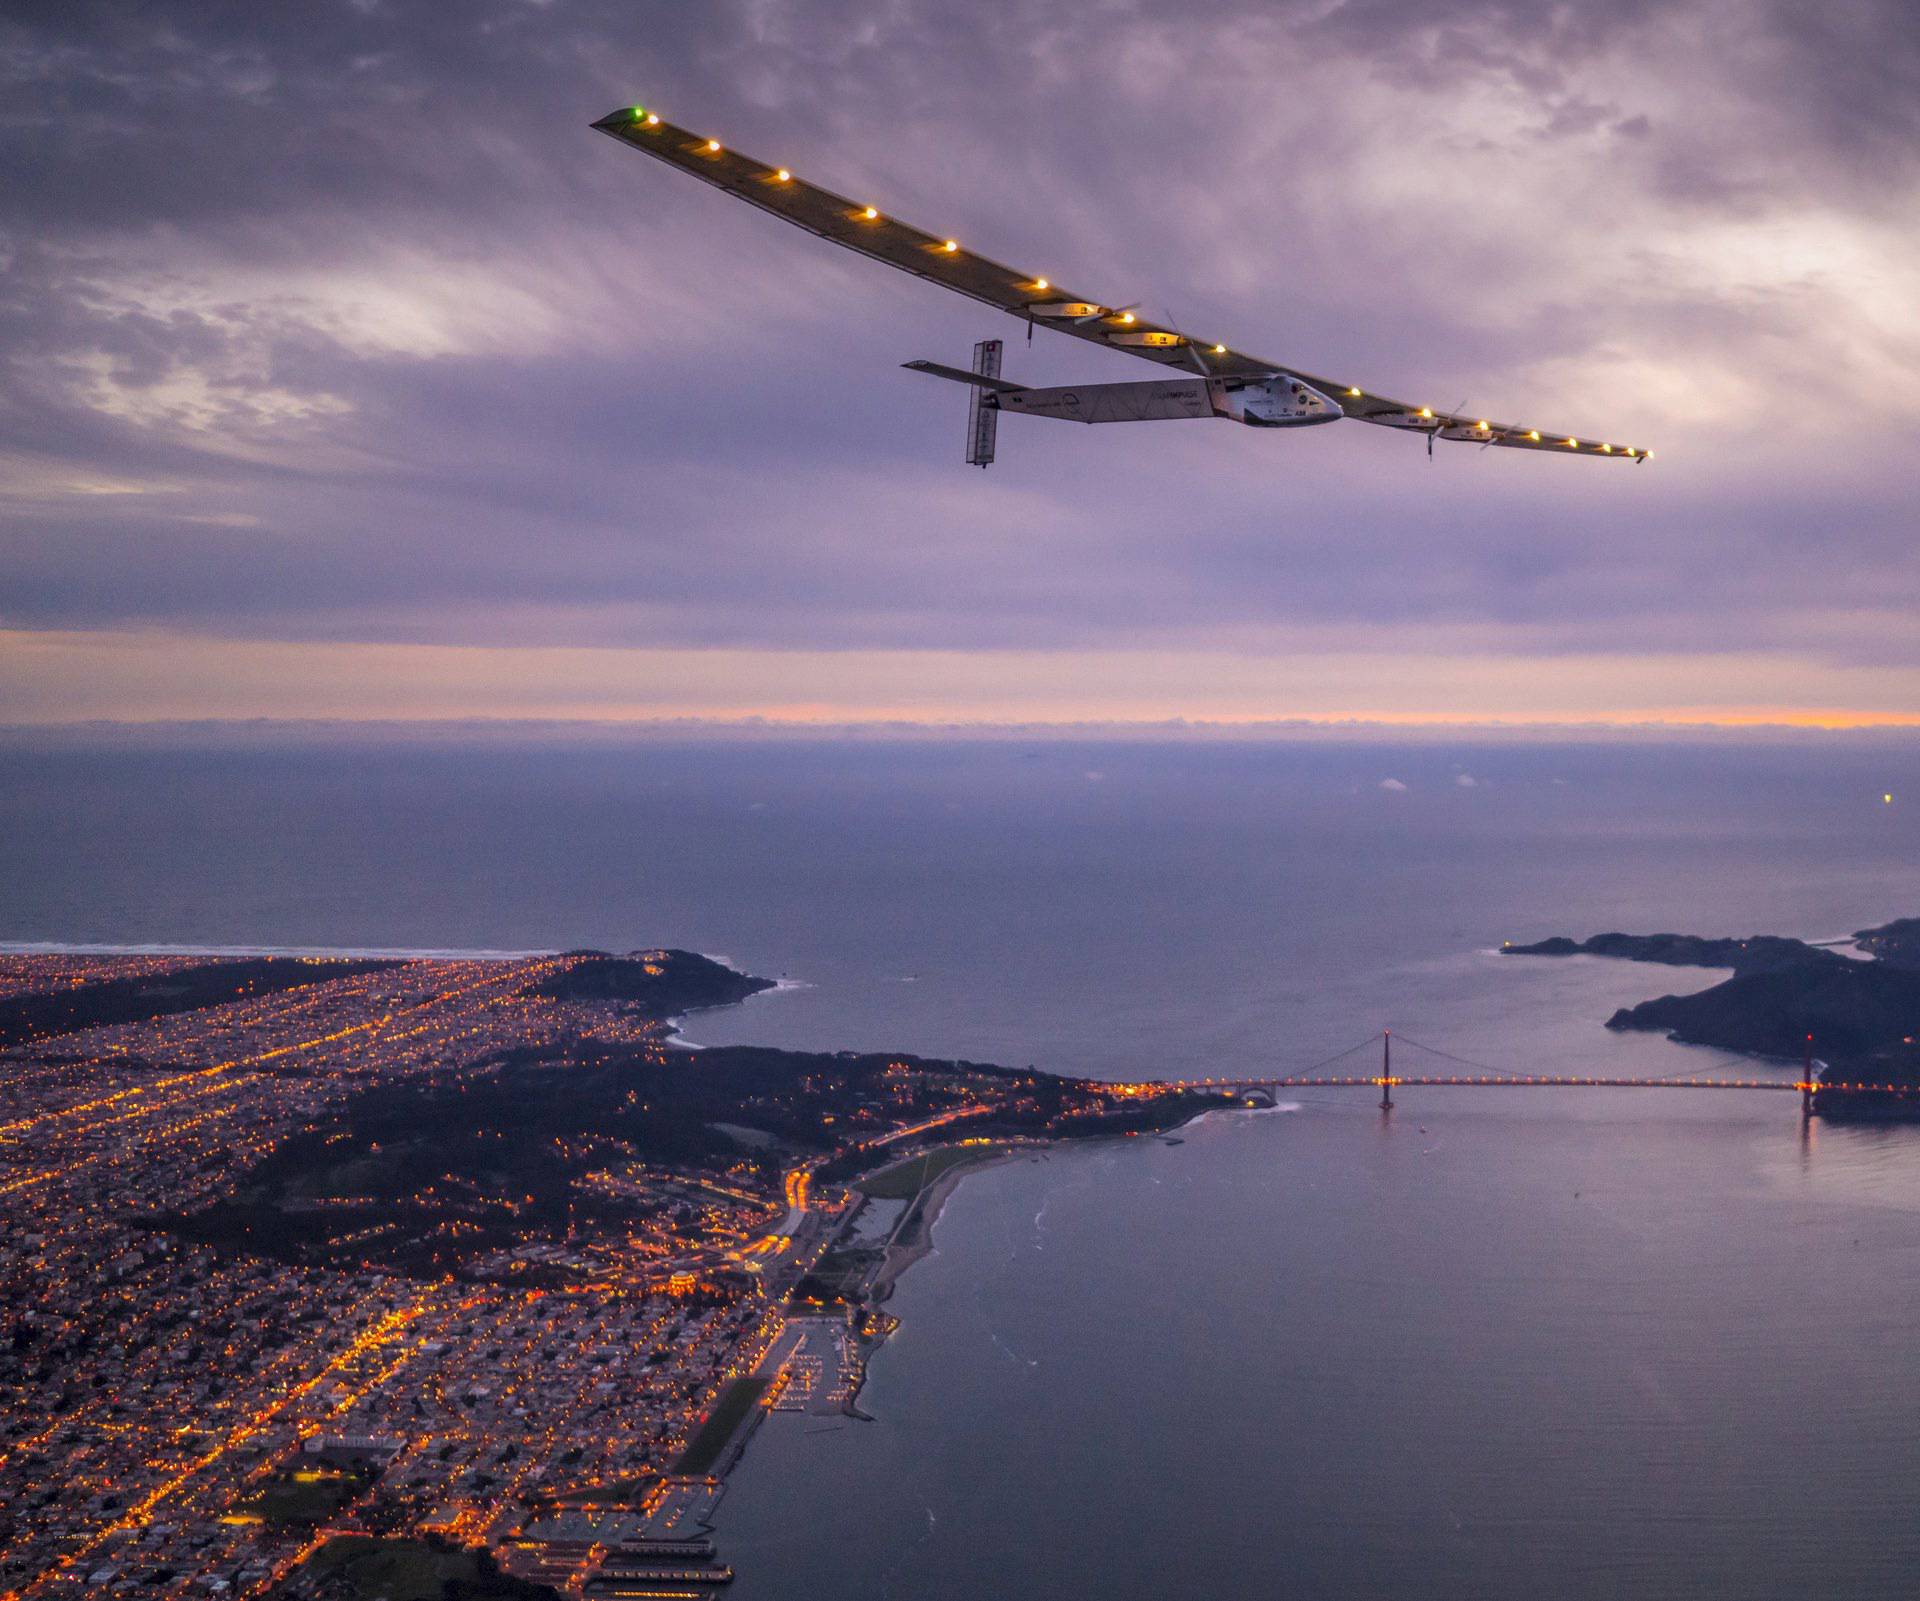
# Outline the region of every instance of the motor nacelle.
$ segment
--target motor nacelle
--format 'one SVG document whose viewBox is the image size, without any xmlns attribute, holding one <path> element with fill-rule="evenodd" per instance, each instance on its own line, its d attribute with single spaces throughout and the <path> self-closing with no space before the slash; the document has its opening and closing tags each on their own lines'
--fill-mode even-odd
<svg viewBox="0 0 1920 1601">
<path fill-rule="evenodd" d="M 1279 373 L 1260 381 L 1212 380 L 1216 414 L 1256 427 L 1299 427 L 1335 422 L 1345 414 L 1336 400 L 1291 374 Z"/>
</svg>

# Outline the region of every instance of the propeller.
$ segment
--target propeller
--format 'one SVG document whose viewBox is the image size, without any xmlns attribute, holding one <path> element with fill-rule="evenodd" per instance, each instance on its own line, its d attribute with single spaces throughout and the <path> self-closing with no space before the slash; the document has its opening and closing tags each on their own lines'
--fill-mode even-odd
<svg viewBox="0 0 1920 1601">
<path fill-rule="evenodd" d="M 1434 440 L 1443 428 L 1455 425 L 1465 406 L 1465 396 L 1455 409 L 1434 420 L 1434 425 L 1426 431 L 1427 452 L 1430 462 L 1434 456 Z"/>
<path fill-rule="evenodd" d="M 1194 343 L 1180 328 L 1169 308 L 1162 308 L 1168 326 L 1181 341 L 1181 348 L 1185 356 L 1203 377 L 1211 377 L 1212 374 Z"/>
</svg>

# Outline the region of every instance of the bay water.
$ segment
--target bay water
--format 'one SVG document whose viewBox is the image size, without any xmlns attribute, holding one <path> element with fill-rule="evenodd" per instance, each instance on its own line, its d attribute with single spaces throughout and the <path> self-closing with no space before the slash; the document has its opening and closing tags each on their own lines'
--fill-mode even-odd
<svg viewBox="0 0 1920 1601">
<path fill-rule="evenodd" d="M 1176 1136 L 1065 1149 L 967 1177 L 891 1305 L 903 1325 L 872 1365 L 863 1423 L 774 1416 L 758 1434 L 724 1500 L 719 1536 L 743 1595 L 1883 1596 L 1920 1590 L 1920 1398 L 1904 1380 L 1920 1348 L 1920 1130 L 1801 1126 L 1796 1097 L 1768 1093 L 1406 1089 L 1389 1117 L 1364 1092 L 1304 1091 L 1273 1113 L 1211 1116 Z M 20 943 L 462 951 L 683 945 L 792 982 L 743 1006 L 686 1020 L 691 1041 L 916 1051 L 1122 1078 L 1288 1072 L 1396 1031 L 1396 1066 L 1416 1071 L 1423 1046 L 1511 1070 L 1604 1075 L 1726 1070 L 1723 1056 L 1601 1026 L 1617 1005 L 1715 982 L 1714 972 L 1497 955 L 1499 942 L 1614 929 L 1833 936 L 1920 909 L 1918 745 L 1886 740 L 1576 742 L 612 739 L 39 740 L 14 734 L 0 752 L 0 939 Z"/>
</svg>

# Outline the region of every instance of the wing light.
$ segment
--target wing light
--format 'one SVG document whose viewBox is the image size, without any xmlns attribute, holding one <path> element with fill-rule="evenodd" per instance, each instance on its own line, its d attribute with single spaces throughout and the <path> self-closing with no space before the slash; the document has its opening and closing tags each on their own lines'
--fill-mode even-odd
<svg viewBox="0 0 1920 1601">
<path fill-rule="evenodd" d="M 717 159 L 730 151 L 721 141 L 669 123 L 643 105 L 628 103 L 593 125 L 668 164 L 689 170 L 729 192 L 887 264 L 925 273 L 925 254 L 952 256 L 957 275 L 927 274 L 964 293 L 1034 323 L 1042 320 L 1078 337 L 1165 358 L 1164 352 L 1185 346 L 1185 360 L 1211 381 L 1222 372 L 1245 375 L 1264 365 L 1253 358 L 1234 355 L 1224 343 L 1195 343 L 1180 333 L 1143 325 L 1133 309 L 1066 297 L 1045 277 L 1028 278 L 961 248 L 960 241 L 907 228 L 871 205 L 846 200 L 803 184 L 787 167 L 770 168 L 737 154 L 724 163 Z M 1340 386 L 1319 379 L 1299 379 L 1315 385 L 1333 416 L 1341 415 L 1333 394 L 1358 403 L 1343 413 L 1357 421 L 1415 431 L 1427 437 L 1500 444 L 1563 448 L 1574 452 L 1650 460 L 1654 452 L 1573 436 L 1560 438 L 1483 419 L 1473 421 L 1426 406 L 1414 407 L 1353 385 Z M 871 229 L 847 229 L 848 222 L 872 224 Z M 664 140 L 645 137 L 658 129 Z M 957 257 L 971 257 L 964 270 Z"/>
</svg>

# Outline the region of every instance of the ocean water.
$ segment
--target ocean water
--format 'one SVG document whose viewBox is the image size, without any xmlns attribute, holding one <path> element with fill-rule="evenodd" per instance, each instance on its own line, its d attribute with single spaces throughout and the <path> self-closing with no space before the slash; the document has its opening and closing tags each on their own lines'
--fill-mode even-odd
<svg viewBox="0 0 1920 1601">
<path fill-rule="evenodd" d="M 1803 1127 L 1787 1094 L 1407 1090 L 1386 1119 L 1363 1093 L 1304 1092 L 1291 1111 L 1208 1119 L 1180 1137 L 1058 1152 L 969 1177 L 893 1302 L 904 1326 L 872 1365 L 865 1424 L 773 1417 L 756 1438 L 724 1502 L 720 1535 L 743 1597 L 968 1595 L 1881 1596 L 1920 1589 L 1920 1399 L 1903 1380 L 1920 1346 L 1920 1131 Z M 1393 1027 L 1405 1071 L 1424 1045 L 1505 1068 L 1613 1074 L 1713 1068 L 1719 1056 L 1600 1027 L 1613 1008 L 1717 975 L 1616 963 L 1500 958 L 1498 942 L 1615 929 L 1834 936 L 1920 908 L 1920 745 L 1864 742 L 1592 744 L 883 742 L 221 746 L 155 751 L 12 742 L 0 751 L 0 940 L 449 950 L 683 944 L 794 984 L 685 1026 L 693 1041 L 904 1049 L 1128 1078 L 1301 1069 Z"/>
</svg>

